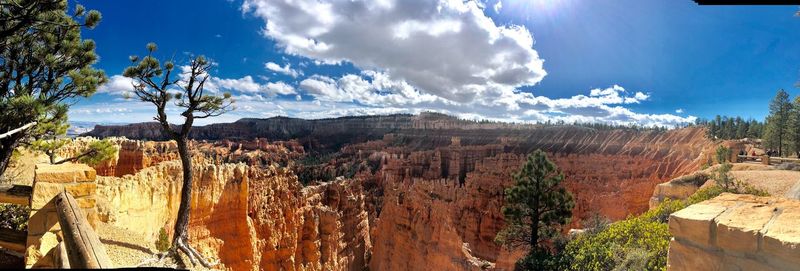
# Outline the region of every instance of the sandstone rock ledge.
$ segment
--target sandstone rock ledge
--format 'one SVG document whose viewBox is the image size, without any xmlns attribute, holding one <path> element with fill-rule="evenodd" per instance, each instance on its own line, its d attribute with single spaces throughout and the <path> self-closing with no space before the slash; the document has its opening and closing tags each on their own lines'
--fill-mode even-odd
<svg viewBox="0 0 800 271">
<path fill-rule="evenodd" d="M 800 201 L 781 198 L 731 194 L 725 193 L 715 198 L 694 205 L 672 214 L 669 220 L 669 228 L 673 238 L 670 244 L 667 266 L 668 270 L 800 270 Z"/>
</svg>

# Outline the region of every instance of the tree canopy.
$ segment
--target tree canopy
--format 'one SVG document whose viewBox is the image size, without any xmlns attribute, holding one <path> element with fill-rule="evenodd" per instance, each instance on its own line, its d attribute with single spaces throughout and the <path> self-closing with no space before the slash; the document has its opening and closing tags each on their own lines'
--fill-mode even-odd
<svg viewBox="0 0 800 271">
<path fill-rule="evenodd" d="M 10 131 L 36 121 L 36 126 L 0 139 L 0 175 L 5 171 L 12 153 L 19 143 L 44 134 L 56 134 L 63 131 L 61 128 L 67 121 L 68 104 L 71 99 L 91 96 L 107 79 L 104 72 L 91 67 L 99 59 L 95 53 L 95 42 L 81 38 L 81 28 L 94 28 L 101 19 L 100 13 L 96 11 L 88 11 L 82 6 L 76 5 L 72 13 L 68 14 L 66 1 L 0 0 L 0 132 Z"/>
<path fill-rule="evenodd" d="M 505 190 L 505 204 L 502 209 L 507 226 L 498 233 L 496 240 L 509 247 L 525 247 L 529 249 L 528 255 L 517 265 L 524 265 L 520 268 L 532 268 L 536 270 L 546 269 L 547 263 L 550 259 L 551 249 L 546 245 L 546 241 L 559 233 L 560 227 L 570 220 L 574 203 L 572 194 L 566 190 L 562 183 L 564 176 L 558 169 L 556 165 L 548 159 L 543 151 L 537 150 L 527 157 L 527 161 L 513 177 L 515 184 Z"/>
</svg>

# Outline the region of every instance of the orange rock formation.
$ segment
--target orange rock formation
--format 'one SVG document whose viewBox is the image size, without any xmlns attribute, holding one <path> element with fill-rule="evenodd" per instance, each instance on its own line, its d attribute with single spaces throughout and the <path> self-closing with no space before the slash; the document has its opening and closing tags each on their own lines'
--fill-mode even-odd
<svg viewBox="0 0 800 271">
<path fill-rule="evenodd" d="M 296 167 L 297 161 L 314 153 L 307 150 L 340 145 L 325 143 L 328 139 L 343 143 L 339 136 L 327 136 L 339 130 L 307 122 L 294 126 L 290 120 L 277 126 L 264 126 L 275 131 L 311 131 L 302 139 L 290 141 L 271 141 L 260 139 L 195 142 L 198 165 L 191 223 L 191 240 L 206 255 L 219 257 L 224 267 L 232 269 L 339 270 L 360 270 L 367 266 L 372 270 L 476 270 L 488 268 L 510 271 L 522 252 L 502 249 L 494 241 L 495 234 L 504 226 L 501 210 L 504 189 L 512 184 L 511 174 L 519 168 L 527 153 L 539 148 L 547 152 L 567 177 L 565 185 L 576 197 L 576 207 L 571 227 L 580 227 L 581 218 L 597 212 L 616 220 L 645 211 L 656 185 L 697 169 L 714 149 L 701 128 L 687 128 L 669 131 L 599 130 L 577 127 L 512 127 L 504 124 L 490 130 L 478 125 L 459 128 L 464 123 L 421 116 L 403 125 L 381 122 L 383 140 L 371 140 L 365 135 L 360 141 L 341 145 L 329 160 L 314 168 L 349 177 L 305 187 L 297 181 L 297 174 L 286 167 L 301 171 L 311 167 Z M 115 164 L 113 172 L 117 176 L 142 171 L 121 177 L 99 177 L 98 189 L 108 201 L 97 200 L 102 219 L 153 236 L 164 226 L 170 229 L 177 207 L 180 178 L 179 162 L 167 162 L 152 166 L 155 162 L 174 158 L 172 150 L 161 143 L 148 142 L 131 145 Z M 357 131 L 370 123 L 358 118 L 356 123 L 340 126 Z M 118 128 L 104 128 L 103 134 L 113 133 Z M 209 134 L 219 127 L 200 130 Z"/>
</svg>

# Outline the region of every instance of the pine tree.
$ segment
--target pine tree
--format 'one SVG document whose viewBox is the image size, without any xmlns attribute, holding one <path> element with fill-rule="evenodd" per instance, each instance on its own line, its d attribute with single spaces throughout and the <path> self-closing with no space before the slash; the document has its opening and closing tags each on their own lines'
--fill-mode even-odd
<svg viewBox="0 0 800 271">
<path fill-rule="evenodd" d="M 194 265 L 198 261 L 207 268 L 211 266 L 188 242 L 188 226 L 190 214 L 190 206 L 192 194 L 193 173 L 190 149 L 188 143 L 188 137 L 195 119 L 200 119 L 222 115 L 231 110 L 233 101 L 229 93 L 219 96 L 204 91 L 204 87 L 209 77 L 209 71 L 212 65 L 204 56 L 193 57 L 186 66 L 182 67 L 184 71 L 179 77 L 174 74 L 174 63 L 168 60 L 162 64 L 153 55 L 157 48 L 156 44 L 150 43 L 146 46 L 148 53 L 142 60 L 135 56 L 131 56 L 132 65 L 125 69 L 124 76 L 134 79 L 135 95 L 142 101 L 155 105 L 157 113 L 154 119 L 160 123 L 164 135 L 177 142 L 178 149 L 182 164 L 183 178 L 180 202 L 171 247 L 166 253 L 177 257 L 177 250 L 183 251 Z M 173 127 L 168 121 L 167 106 L 170 101 L 174 101 L 174 105 L 182 109 L 181 116 L 185 119 L 182 125 Z"/>
<path fill-rule="evenodd" d="M 736 128 L 735 137 L 735 138 L 739 139 L 748 137 L 747 136 L 748 124 L 748 122 L 744 121 L 742 118 L 737 116 L 735 120 L 735 124 L 734 127 Z"/>
<path fill-rule="evenodd" d="M 505 190 L 505 204 L 502 209 L 507 225 L 504 229 L 499 232 L 496 238 L 498 242 L 512 248 L 519 247 L 527 247 L 529 251 L 528 256 L 522 259 L 518 264 L 525 269 L 541 270 L 548 269 L 548 265 L 552 262 L 552 253 L 545 243 L 552 236 L 559 233 L 559 228 L 570 220 L 574 203 L 572 194 L 565 189 L 562 184 L 564 176 L 558 169 L 555 164 L 548 159 L 543 151 L 538 150 L 527 157 L 527 161 L 517 173 L 513 176 L 515 184 Z"/>
<path fill-rule="evenodd" d="M 762 138 L 763 134 L 763 123 L 759 123 L 757 120 L 751 119 L 749 122 L 748 126 L 747 135 L 748 138 Z"/>
<path fill-rule="evenodd" d="M 106 139 L 91 142 L 87 147 L 78 153 L 68 157 L 57 159 L 58 150 L 72 141 L 68 138 L 49 138 L 47 139 L 38 139 L 32 142 L 29 147 L 31 150 L 43 152 L 47 155 L 51 164 L 62 164 L 68 162 L 78 162 L 94 166 L 99 164 L 112 158 L 116 155 L 117 150 L 113 143 Z"/>
<path fill-rule="evenodd" d="M 796 96 L 793 101 L 790 119 L 789 124 L 789 130 L 788 132 L 790 136 L 791 146 L 798 158 L 800 155 L 800 96 Z"/>
<path fill-rule="evenodd" d="M 792 106 L 790 102 L 788 93 L 781 89 L 780 89 L 769 105 L 770 110 L 770 114 L 767 118 L 767 134 L 766 132 L 764 140 L 768 147 L 777 148 L 779 156 L 783 156 L 785 148 L 788 142 L 788 135 L 791 111 Z"/>
<path fill-rule="evenodd" d="M 67 122 L 66 113 L 69 105 L 65 101 L 79 97 L 87 97 L 93 94 L 99 86 L 107 80 L 103 72 L 92 68 L 97 59 L 95 52 L 95 42 L 81 39 L 81 28 L 93 28 L 102 19 L 98 11 L 86 11 L 83 6 L 76 5 L 73 14 L 67 14 L 67 1 L 0 0 L 0 133 L 16 130 L 21 127 L 29 127 L 33 124 L 44 127 L 57 127 Z M 38 135 L 55 132 L 40 128 L 21 130 L 10 135 L 0 138 L 0 176 L 5 172 L 14 150 L 20 143 Z"/>
</svg>

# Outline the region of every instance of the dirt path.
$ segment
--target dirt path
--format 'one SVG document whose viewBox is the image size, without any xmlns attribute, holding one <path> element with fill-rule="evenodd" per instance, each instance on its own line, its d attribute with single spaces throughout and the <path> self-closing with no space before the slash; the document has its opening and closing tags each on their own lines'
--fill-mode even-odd
<svg viewBox="0 0 800 271">
<path fill-rule="evenodd" d="M 156 252 L 153 244 L 147 243 L 148 238 L 137 233 L 123 229 L 101 222 L 99 222 L 96 228 L 97 233 L 105 247 L 107 253 L 114 263 L 114 267 L 135 267 L 145 259 L 151 256 Z"/>
<path fill-rule="evenodd" d="M 757 170 L 731 171 L 732 175 L 737 179 L 749 183 L 770 193 L 769 195 L 790 198 L 798 198 L 800 195 L 800 171 L 761 169 Z"/>
</svg>

